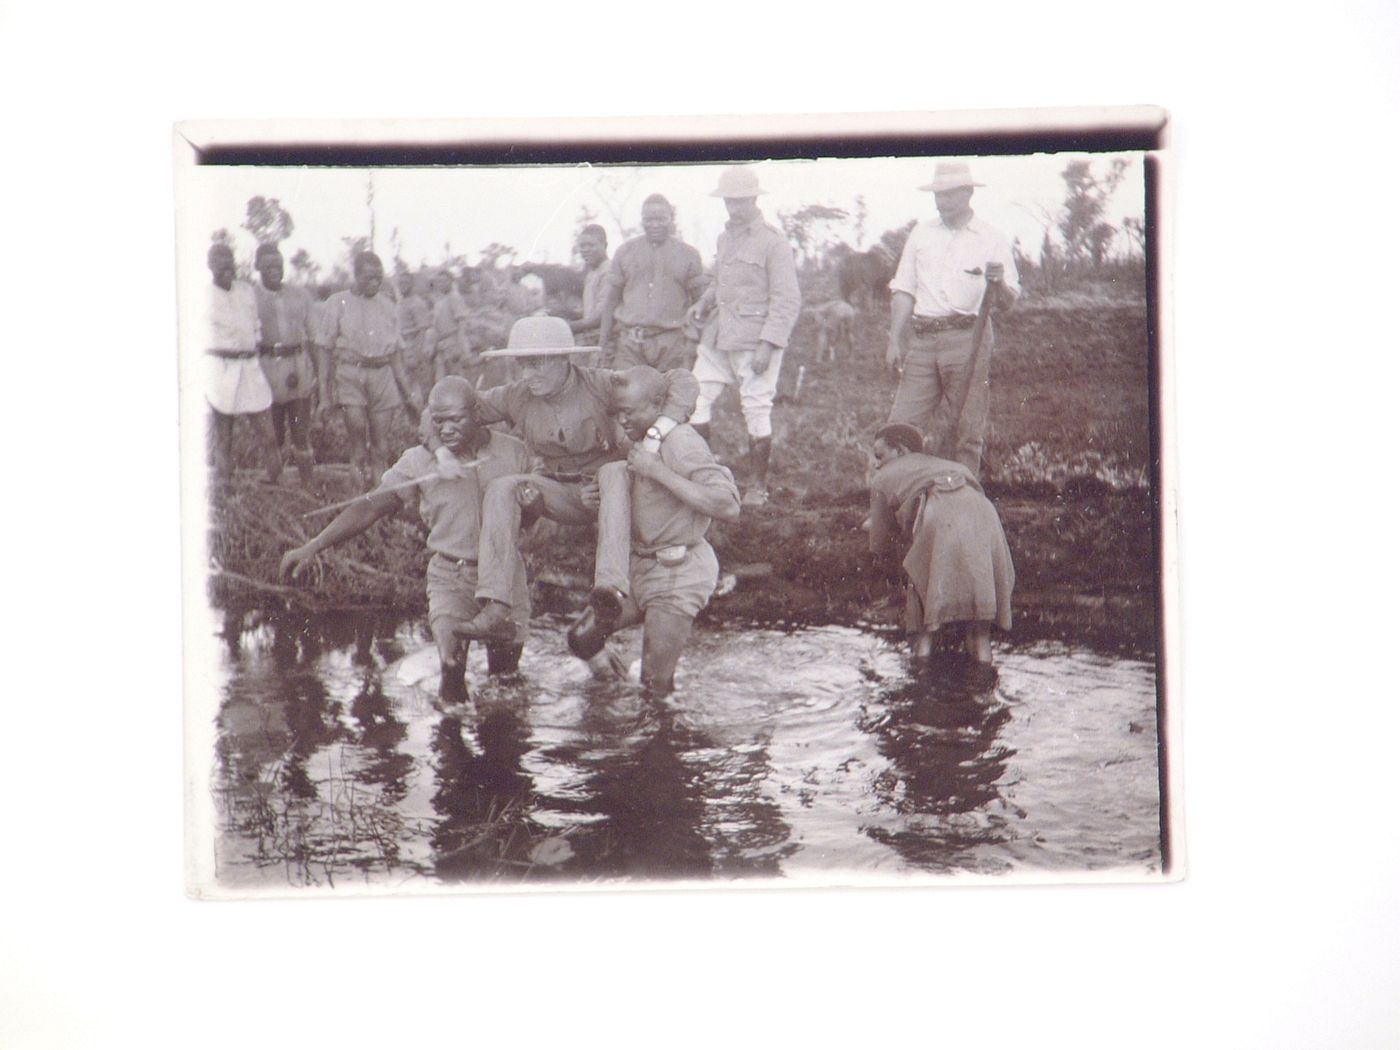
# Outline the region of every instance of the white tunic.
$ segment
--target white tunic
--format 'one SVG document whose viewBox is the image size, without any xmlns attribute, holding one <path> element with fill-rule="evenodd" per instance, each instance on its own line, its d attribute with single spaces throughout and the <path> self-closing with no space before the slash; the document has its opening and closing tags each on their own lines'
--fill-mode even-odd
<svg viewBox="0 0 1400 1050">
<path fill-rule="evenodd" d="M 207 365 L 206 396 L 209 403 L 216 411 L 227 414 L 245 414 L 267 410 L 272 405 L 272 390 L 255 353 L 245 358 L 225 358 L 209 352 L 213 350 L 256 351 L 260 336 L 260 323 L 253 289 L 246 282 L 235 281 L 227 292 L 211 282 L 206 286 L 205 324 L 203 330 L 205 358 Z"/>
</svg>

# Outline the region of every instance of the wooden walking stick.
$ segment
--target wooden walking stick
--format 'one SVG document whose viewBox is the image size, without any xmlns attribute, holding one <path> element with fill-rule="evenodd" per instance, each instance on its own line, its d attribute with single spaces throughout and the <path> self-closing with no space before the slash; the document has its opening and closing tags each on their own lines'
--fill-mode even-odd
<svg viewBox="0 0 1400 1050">
<path fill-rule="evenodd" d="M 310 517 L 341 509 L 376 496 L 406 490 L 428 481 L 443 478 L 440 473 L 434 471 L 425 475 L 387 486 L 382 486 L 353 497 L 303 513 L 300 517 Z M 460 464 L 463 469 L 476 466 L 485 461 L 479 458 Z"/>
<path fill-rule="evenodd" d="M 999 281 L 994 282 L 988 279 L 972 332 L 971 339 L 972 344 L 967 373 L 966 381 L 963 385 L 953 422 L 954 459 L 956 457 L 958 436 L 961 430 L 962 420 L 978 370 L 982 349 L 983 339 L 993 300 L 997 297 Z M 974 470 L 974 474 L 980 474 L 980 470 Z"/>
</svg>

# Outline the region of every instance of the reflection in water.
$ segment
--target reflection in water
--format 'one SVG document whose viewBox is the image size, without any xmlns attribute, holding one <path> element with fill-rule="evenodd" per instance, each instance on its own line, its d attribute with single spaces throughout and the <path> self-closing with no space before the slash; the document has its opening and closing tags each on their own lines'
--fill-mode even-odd
<svg viewBox="0 0 1400 1050">
<path fill-rule="evenodd" d="M 860 728 L 875 735 L 880 753 L 889 759 L 889 766 L 873 780 L 873 793 L 885 806 L 902 817 L 896 829 L 877 823 L 865 829 L 872 838 L 891 847 L 915 865 L 945 872 L 970 867 L 965 856 L 970 849 L 1002 843 L 1010 833 L 1006 813 L 1014 808 L 1000 794 L 1008 759 L 1016 753 L 999 741 L 999 734 L 1011 719 L 1011 709 L 999 700 L 992 685 L 977 682 L 981 668 L 952 657 L 917 680 L 900 683 L 881 693 L 880 715 L 861 719 Z"/>
<path fill-rule="evenodd" d="M 1029 869 L 1158 868 L 1155 679 L 1150 665 L 1050 647 L 999 653 L 1000 680 L 976 682 L 960 661 L 914 679 L 902 654 L 882 639 L 855 629 L 696 633 L 673 698 L 656 702 L 625 685 L 596 683 L 566 652 L 558 628 L 537 624 L 519 675 L 487 680 L 482 654 L 472 655 L 473 702 L 447 717 L 431 706 L 438 676 L 422 673 L 426 636 L 421 624 L 329 618 L 251 616 L 226 622 L 226 685 L 216 721 L 215 794 L 222 820 L 217 844 L 218 878 L 226 885 L 340 884 L 348 881 L 702 878 L 835 872 L 1000 872 Z"/>
</svg>

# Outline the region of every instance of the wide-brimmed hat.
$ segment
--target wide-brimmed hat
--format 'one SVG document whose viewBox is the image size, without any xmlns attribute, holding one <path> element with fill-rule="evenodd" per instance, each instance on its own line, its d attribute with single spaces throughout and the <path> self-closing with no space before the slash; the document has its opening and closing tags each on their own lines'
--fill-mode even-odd
<svg viewBox="0 0 1400 1050">
<path fill-rule="evenodd" d="M 980 187 L 986 185 L 972 179 L 969 166 L 963 162 L 941 162 L 936 165 L 933 181 L 929 184 L 917 187 L 921 191 L 941 192 L 964 187 Z"/>
<path fill-rule="evenodd" d="M 596 346 L 577 346 L 567 322 L 561 318 L 550 316 L 530 316 L 519 319 L 511 327 L 507 348 L 483 352 L 482 358 L 504 357 L 526 357 L 580 354 L 601 350 Z"/>
<path fill-rule="evenodd" d="M 760 186 L 755 172 L 751 166 L 731 166 L 722 171 L 717 188 L 709 196 L 733 199 L 753 198 L 766 192 Z"/>
</svg>

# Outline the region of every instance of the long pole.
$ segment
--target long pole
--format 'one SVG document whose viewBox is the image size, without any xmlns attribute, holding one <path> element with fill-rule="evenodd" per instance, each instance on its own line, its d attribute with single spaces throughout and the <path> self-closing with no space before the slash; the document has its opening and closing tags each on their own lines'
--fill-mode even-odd
<svg viewBox="0 0 1400 1050">
<path fill-rule="evenodd" d="M 388 486 L 383 486 L 351 498 L 303 513 L 300 517 L 310 517 L 341 509 L 378 495 L 392 493 L 412 488 L 424 482 L 436 479 L 442 479 L 442 475 L 435 471 L 425 475 Z M 476 459 L 459 465 L 464 468 L 473 467 L 481 463 L 483 459 Z"/>
<path fill-rule="evenodd" d="M 963 415 L 976 377 L 980 361 L 983 339 L 991 308 L 992 301 L 996 294 L 993 282 L 987 281 L 984 293 L 972 331 L 971 340 L 972 344 L 966 380 L 963 387 L 954 420 L 954 431 L 953 436 L 955 443 L 961 427 Z"/>
</svg>

